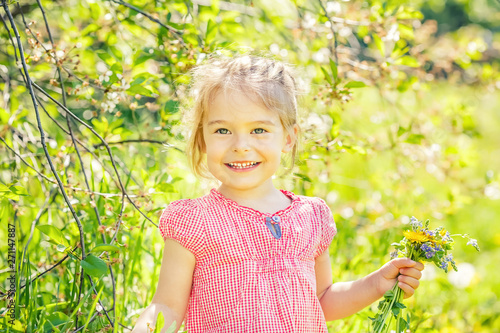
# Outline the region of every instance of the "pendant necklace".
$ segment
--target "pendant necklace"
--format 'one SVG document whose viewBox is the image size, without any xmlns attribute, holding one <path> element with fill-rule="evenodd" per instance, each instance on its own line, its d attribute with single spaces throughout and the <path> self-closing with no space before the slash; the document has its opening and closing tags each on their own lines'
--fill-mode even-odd
<svg viewBox="0 0 500 333">
<path fill-rule="evenodd" d="M 266 225 L 268 229 L 269 229 L 271 233 L 276 239 L 280 239 L 282 235 L 282 232 L 280 226 L 280 217 L 278 216 L 273 216 L 271 217 L 266 217 Z"/>
</svg>

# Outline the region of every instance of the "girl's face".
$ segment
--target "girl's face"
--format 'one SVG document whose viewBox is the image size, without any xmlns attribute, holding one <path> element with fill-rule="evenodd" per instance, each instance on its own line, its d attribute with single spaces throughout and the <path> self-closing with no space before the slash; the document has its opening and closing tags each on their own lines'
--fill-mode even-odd
<svg viewBox="0 0 500 333">
<path fill-rule="evenodd" d="M 220 190 L 236 192 L 240 194 L 245 191 L 257 191 L 254 193 L 261 193 L 273 186 L 271 177 L 279 169 L 281 152 L 289 152 L 294 146 L 294 136 L 289 135 L 283 127 L 278 114 L 249 98 L 243 93 L 235 91 L 226 93 L 218 93 L 203 120 L 204 151 L 207 155 L 208 168 L 212 175 L 222 182 Z"/>
</svg>

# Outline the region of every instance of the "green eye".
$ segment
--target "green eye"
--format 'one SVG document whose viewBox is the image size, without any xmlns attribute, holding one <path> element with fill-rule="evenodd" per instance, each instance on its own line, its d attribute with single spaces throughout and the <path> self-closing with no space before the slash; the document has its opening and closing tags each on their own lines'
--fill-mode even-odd
<svg viewBox="0 0 500 333">
<path fill-rule="evenodd" d="M 227 134 L 230 132 L 226 129 L 223 128 L 216 130 L 215 134 L 216 133 L 223 134 Z"/>
<path fill-rule="evenodd" d="M 256 134 L 262 134 L 266 132 L 267 131 L 261 128 L 257 128 L 256 130 L 255 128 L 253 132 Z"/>
</svg>

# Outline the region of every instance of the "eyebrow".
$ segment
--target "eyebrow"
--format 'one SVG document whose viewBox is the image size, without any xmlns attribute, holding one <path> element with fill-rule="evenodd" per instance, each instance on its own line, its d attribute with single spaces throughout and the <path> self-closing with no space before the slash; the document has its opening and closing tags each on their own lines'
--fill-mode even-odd
<svg viewBox="0 0 500 333">
<path fill-rule="evenodd" d="M 273 126 L 277 126 L 276 125 L 274 122 L 267 120 L 259 120 L 255 121 L 249 122 L 249 124 L 261 124 Z M 208 123 L 208 126 L 216 125 L 220 125 L 229 123 L 229 122 L 222 120 L 213 120 Z"/>
</svg>

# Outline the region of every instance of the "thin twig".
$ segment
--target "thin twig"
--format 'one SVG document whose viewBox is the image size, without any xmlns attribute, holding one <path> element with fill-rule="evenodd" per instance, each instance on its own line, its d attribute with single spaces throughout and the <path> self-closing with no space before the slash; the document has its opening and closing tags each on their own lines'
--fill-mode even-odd
<svg viewBox="0 0 500 333">
<path fill-rule="evenodd" d="M 40 131 L 41 143 L 50 167 L 62 193 L 65 201 L 80 229 L 80 237 L 83 259 L 85 258 L 85 246 L 83 236 L 83 228 L 79 219 L 70 202 L 63 185 L 52 162 L 52 160 L 48 152 L 45 142 L 45 134 L 42 126 L 36 98 L 33 89 L 32 83 L 24 56 L 24 52 L 18 31 L 10 11 L 5 1 L 4 0 L 3 5 L 17 40 L 17 44 L 27 84 L 34 107 L 39 130 Z M 108 315 L 108 319 L 112 325 L 113 322 Z M 13 45 L 15 49 L 17 47 Z"/>
<path fill-rule="evenodd" d="M 108 142 L 108 145 L 114 145 L 128 143 L 150 143 L 159 144 L 164 146 L 168 148 L 172 148 L 182 153 L 184 153 L 184 151 L 177 147 L 166 142 L 156 140 L 144 139 L 128 139 L 130 140 L 125 140 L 113 142 Z M 104 146 L 102 145 L 104 144 L 100 143 L 98 144 L 94 144 L 93 148 L 98 148 Z"/>
<path fill-rule="evenodd" d="M 72 214 L 74 219 L 80 224 L 80 221 L 70 202 L 63 185 L 61 180 L 52 162 L 52 159 L 47 149 L 45 141 L 45 133 L 42 126 L 37 102 L 35 96 L 32 83 L 24 56 L 24 52 L 19 33 L 9 8 L 6 2 L 7 1 L 3 1 L 3 5 L 5 12 L 6 12 L 15 35 L 17 40 L 17 47 L 19 52 L 22 65 L 26 79 L 27 87 L 31 97 L 34 108 L 40 134 L 42 146 L 52 172 L 55 177 L 61 192 L 63 195 L 65 201 Z M 14 48 L 16 48 L 14 44 Z"/>
<path fill-rule="evenodd" d="M 64 257 L 51 267 L 45 271 L 39 274 L 35 277 L 31 279 L 28 279 L 28 283 L 24 284 L 25 285 L 20 286 L 20 288 L 24 288 L 27 284 L 31 284 L 32 283 L 39 278 L 52 270 L 56 267 L 63 263 L 69 256 L 67 253 Z M 77 247 L 75 247 L 72 251 L 76 250 Z"/>
<path fill-rule="evenodd" d="M 58 101 L 51 96 L 43 89 L 33 82 L 34 87 L 41 92 L 55 103 L 67 113 L 73 117 L 73 119 L 86 127 L 95 135 L 101 140 L 106 148 L 112 164 L 118 179 L 122 191 L 132 205 L 149 221 L 154 225 L 158 227 L 156 223 L 155 223 L 140 210 L 130 198 L 126 192 L 121 181 L 111 150 L 109 146 L 105 140 L 90 126 L 84 122 Z"/>
<path fill-rule="evenodd" d="M 334 60 L 338 67 L 338 62 L 337 45 L 338 41 L 337 40 L 337 35 L 335 30 L 333 26 L 334 25 L 330 23 L 330 28 L 333 35 L 334 42 L 333 51 L 332 49 L 334 56 Z M 332 22 L 330 17 L 325 7 L 322 2 L 322 0 L 318 0 L 318 2 L 320 5 L 324 13 L 324 16 L 331 22 Z"/>
<path fill-rule="evenodd" d="M 123 1 L 119 0 L 109 0 L 112 2 L 122 5 L 139 13 L 143 15 L 152 21 L 158 24 L 166 29 L 174 35 L 184 48 L 188 48 L 187 47 L 182 37 L 182 32 L 174 28 L 163 23 L 149 14 L 138 8 Z"/>
<path fill-rule="evenodd" d="M 52 183 L 58 184 L 57 183 L 55 180 L 49 178 L 37 170 L 28 163 L 25 159 L 21 157 L 21 155 L 17 153 L 14 149 L 9 146 L 3 138 L 4 137 L 0 137 L 0 139 L 10 151 L 11 151 L 28 167 L 35 171 L 39 176 Z"/>
</svg>

